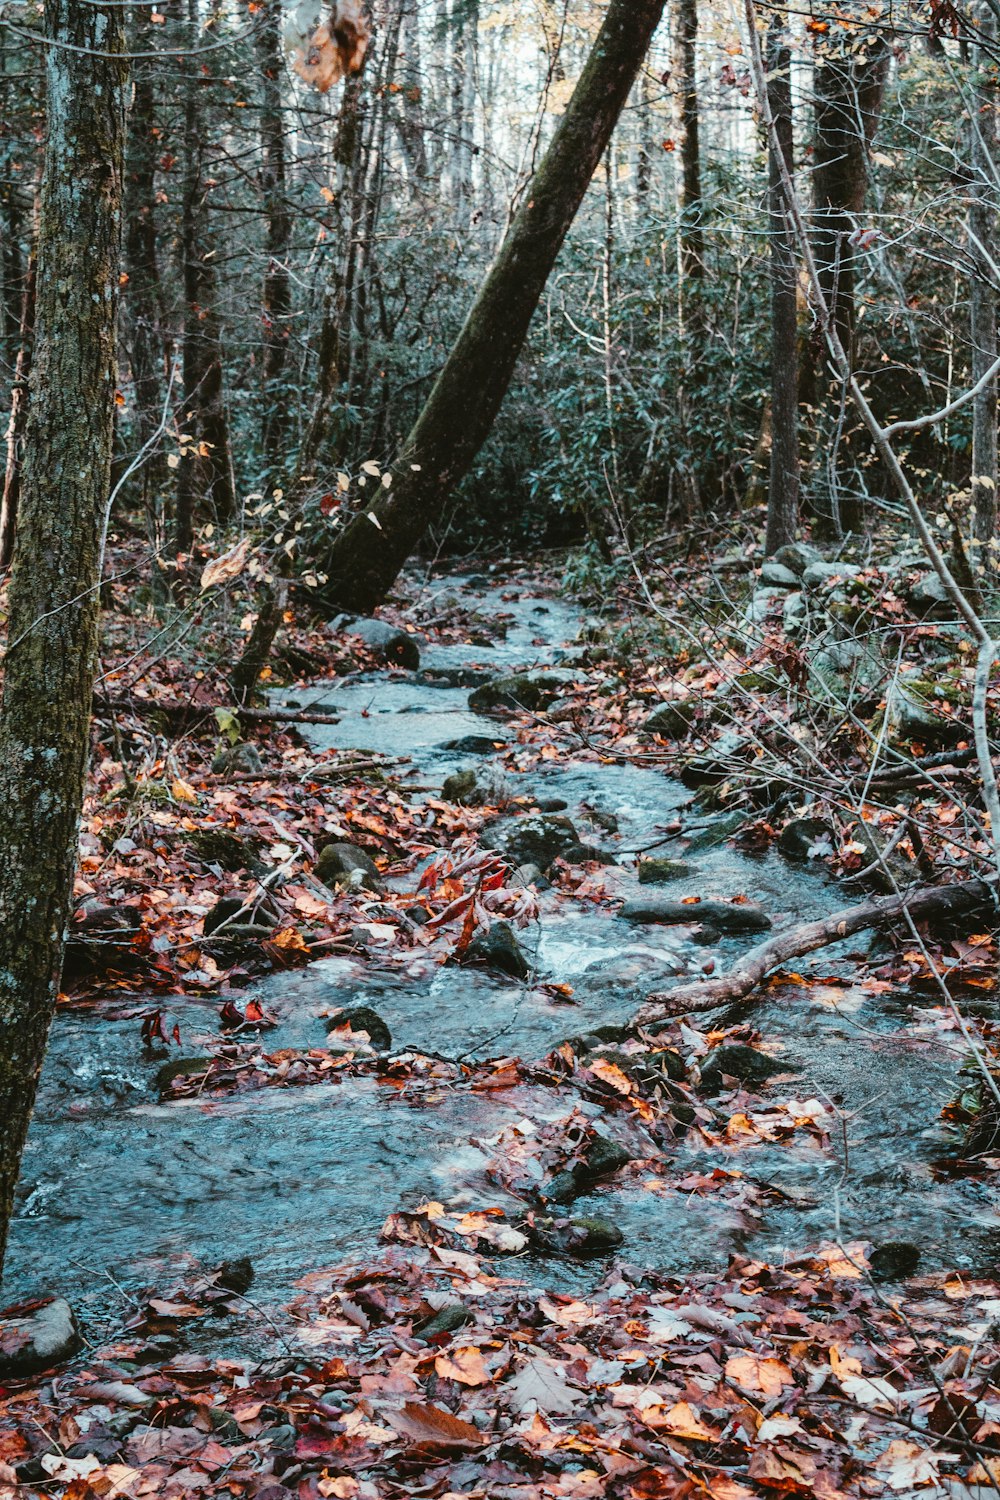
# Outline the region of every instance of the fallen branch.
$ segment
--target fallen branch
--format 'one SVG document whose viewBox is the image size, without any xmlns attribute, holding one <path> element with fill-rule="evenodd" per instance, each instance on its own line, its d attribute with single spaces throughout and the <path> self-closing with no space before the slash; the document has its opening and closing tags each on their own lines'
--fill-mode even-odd
<svg viewBox="0 0 1000 1500">
<path fill-rule="evenodd" d="M 206 717 L 214 712 L 215 705 L 202 705 L 174 700 L 162 700 L 142 698 L 114 699 L 95 696 L 94 711 L 96 715 L 118 712 L 156 714 L 179 724 L 185 724 L 193 718 Z M 246 707 L 241 705 L 231 710 L 237 718 L 251 722 L 272 722 L 297 724 L 337 725 L 340 721 L 339 715 L 308 710 L 277 707 Z"/>
<path fill-rule="evenodd" d="M 947 886 L 924 886 L 904 895 L 881 897 L 777 935 L 758 945 L 737 962 L 728 975 L 682 985 L 670 991 L 651 995 L 635 1019 L 641 1026 L 691 1013 L 704 1011 L 745 999 L 771 971 L 790 961 L 862 931 L 885 928 L 899 917 L 908 914 L 914 922 L 937 916 L 964 914 L 978 907 L 995 905 L 996 885 L 984 880 L 971 880 Z"/>
</svg>

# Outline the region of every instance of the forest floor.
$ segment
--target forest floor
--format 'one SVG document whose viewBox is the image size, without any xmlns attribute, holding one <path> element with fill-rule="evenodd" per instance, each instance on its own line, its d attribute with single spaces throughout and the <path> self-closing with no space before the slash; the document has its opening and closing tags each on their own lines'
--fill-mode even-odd
<svg viewBox="0 0 1000 1500">
<path fill-rule="evenodd" d="M 107 614 L 74 933 L 9 1268 L 26 1296 L 56 1263 L 43 1246 L 78 1239 L 114 1296 L 62 1334 L 67 1363 L 30 1372 L 41 1323 L 58 1321 L 62 1304 L 25 1304 L 0 1316 L 0 1496 L 282 1496 L 697 1497 L 940 1495 L 970 1500 L 1000 1493 L 998 1121 L 986 1064 L 998 1048 L 995 925 L 989 915 L 842 943 L 773 976 L 748 1004 L 635 1024 L 677 982 L 720 976 L 760 937 L 885 892 L 980 875 L 989 856 L 969 751 L 970 652 L 915 560 L 790 556 L 784 577 L 737 548 L 665 571 L 647 560 L 632 579 L 580 578 L 574 604 L 559 593 L 562 559 L 408 583 L 381 615 L 400 635 L 379 641 L 290 612 L 258 711 L 233 710 L 226 676 L 251 620 L 236 583 L 204 594 L 169 631 L 137 615 L 122 584 Z M 156 1184 L 109 1197 L 100 1175 L 147 1123 L 247 1121 L 266 1149 L 267 1099 L 323 1099 L 320 1152 L 341 1151 L 373 1210 L 395 1171 L 397 1196 L 368 1235 L 359 1209 L 330 1266 L 296 1230 L 297 1197 L 256 1204 L 258 1238 L 245 1244 L 218 1203 L 225 1258 L 159 1248 Z M 127 1050 L 156 1104 L 100 1100 L 83 1049 L 98 1034 Z M 106 1225 L 36 1210 L 47 1154 L 66 1153 L 65 1192 L 95 1201 Z M 400 1158 L 387 1173 L 335 1133 L 346 1109 L 403 1138 Z M 124 1269 L 102 1247 L 128 1235 L 130 1207 L 144 1210 L 151 1254 Z M 450 1177 L 418 1159 L 430 1129 L 441 1128 L 461 1166 Z M 280 1239 L 297 1286 L 280 1293 L 256 1247 Z M 293 1188 L 326 1211 L 322 1180 Z"/>
</svg>

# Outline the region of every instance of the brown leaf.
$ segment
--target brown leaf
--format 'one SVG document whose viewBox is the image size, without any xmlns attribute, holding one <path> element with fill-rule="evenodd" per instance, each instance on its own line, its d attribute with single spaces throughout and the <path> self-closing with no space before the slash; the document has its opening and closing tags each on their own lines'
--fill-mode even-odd
<svg viewBox="0 0 1000 1500">
<path fill-rule="evenodd" d="M 401 1410 L 388 1414 L 388 1420 L 399 1434 L 420 1443 L 445 1448 L 464 1449 L 482 1446 L 484 1440 L 478 1429 L 471 1424 L 437 1407 L 425 1403 L 407 1402 Z"/>
<path fill-rule="evenodd" d="M 293 59 L 295 70 L 304 81 L 323 93 L 343 77 L 359 72 L 363 65 L 370 38 L 370 31 L 360 0 L 334 0 L 329 18 L 318 27 L 306 44 L 296 50 Z"/>
</svg>

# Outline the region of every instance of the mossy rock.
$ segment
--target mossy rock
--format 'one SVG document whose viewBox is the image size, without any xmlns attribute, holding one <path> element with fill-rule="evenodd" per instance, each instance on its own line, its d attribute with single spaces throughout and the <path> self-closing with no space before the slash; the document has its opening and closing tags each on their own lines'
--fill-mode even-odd
<svg viewBox="0 0 1000 1500">
<path fill-rule="evenodd" d="M 245 869 L 255 873 L 265 867 L 260 859 L 261 841 L 252 835 L 242 834 L 228 828 L 210 826 L 195 830 L 187 836 L 186 845 L 199 860 L 232 873 Z"/>
<path fill-rule="evenodd" d="M 638 865 L 638 879 L 640 884 L 664 884 L 693 877 L 698 873 L 696 866 L 682 860 L 667 858 L 652 857 L 641 860 Z"/>
</svg>

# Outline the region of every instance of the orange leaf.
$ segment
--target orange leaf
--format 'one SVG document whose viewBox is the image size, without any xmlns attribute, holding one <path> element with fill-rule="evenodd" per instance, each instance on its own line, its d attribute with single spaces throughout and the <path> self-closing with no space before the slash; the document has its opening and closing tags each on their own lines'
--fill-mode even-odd
<svg viewBox="0 0 1000 1500">
<path fill-rule="evenodd" d="M 436 1357 L 434 1364 L 435 1371 L 440 1376 L 471 1387 L 487 1384 L 490 1377 L 479 1349 L 473 1346 L 462 1346 L 450 1354 L 442 1354 Z"/>
<path fill-rule="evenodd" d="M 482 1446 L 484 1440 L 478 1429 L 471 1424 L 437 1407 L 425 1403 L 407 1402 L 400 1411 L 389 1414 L 388 1419 L 400 1435 L 433 1447 L 467 1449 Z"/>
</svg>

